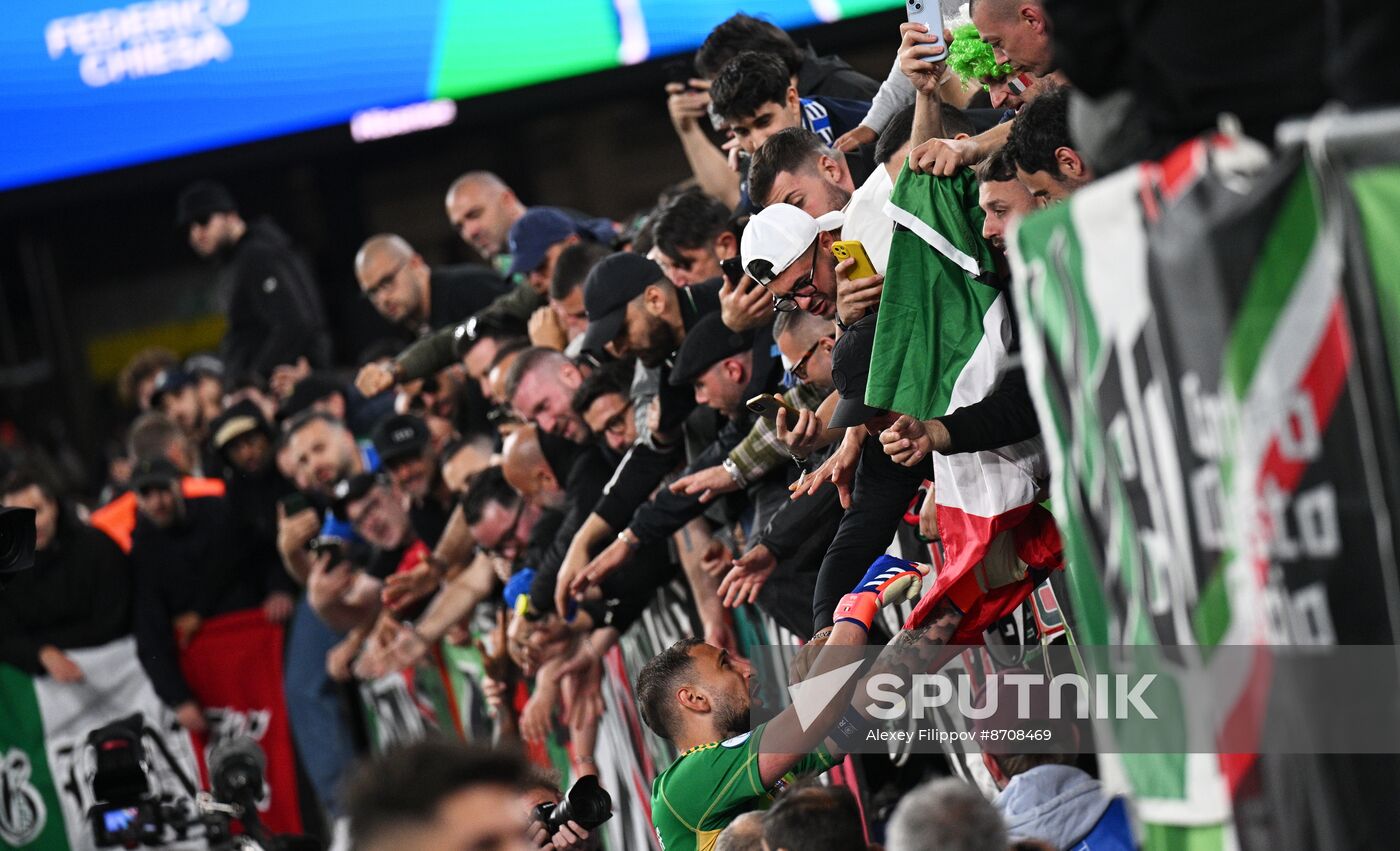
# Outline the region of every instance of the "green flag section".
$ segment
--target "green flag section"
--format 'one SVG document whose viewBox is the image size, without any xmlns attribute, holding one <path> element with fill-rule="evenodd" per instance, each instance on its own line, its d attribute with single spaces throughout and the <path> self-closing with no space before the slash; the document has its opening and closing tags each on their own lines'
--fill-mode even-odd
<svg viewBox="0 0 1400 851">
<path fill-rule="evenodd" d="M 32 677 L 10 666 L 0 664 L 0 847 L 41 851 L 95 848 L 86 812 L 95 804 L 86 758 L 86 738 L 92 730 L 140 711 L 150 726 L 160 731 L 187 778 L 198 778 L 194 749 L 190 739 L 161 704 L 138 662 L 134 638 L 125 638 L 101 647 L 66 651 L 85 675 L 80 683 L 58 683 L 48 676 Z M 181 795 L 179 784 L 161 758 L 151 757 L 151 768 L 158 790 Z"/>
<path fill-rule="evenodd" d="M 524 3 L 486 3 L 479 0 L 443 0 L 429 90 L 433 97 L 463 98 L 616 67 L 621 61 L 619 53 L 622 43 L 617 12 L 609 2 L 564 2 L 540 6 Z"/>
<path fill-rule="evenodd" d="M 1361 234 L 1366 246 L 1383 332 L 1383 340 L 1387 342 L 1388 362 L 1395 401 L 1400 401 L 1400 256 L 1396 250 L 1400 243 L 1400 163 L 1355 170 L 1349 177 L 1348 185 L 1352 193 L 1361 222 Z"/>
<path fill-rule="evenodd" d="M 1397 434 L 1375 418 L 1392 399 L 1370 394 L 1356 371 L 1357 351 L 1376 348 L 1358 329 L 1348 291 L 1369 291 L 1367 263 L 1351 263 L 1343 248 L 1355 202 L 1373 244 L 1387 246 L 1368 258 L 1384 306 L 1400 197 L 1384 178 L 1344 203 L 1324 203 L 1317 171 L 1298 154 L 1274 162 L 1252 142 L 1217 136 L 1189 142 L 1165 158 L 1100 179 L 1062 204 L 1026 217 L 1009 240 L 1024 366 L 1041 422 L 1051 473 L 1051 504 L 1065 544 L 1072 629 L 1083 644 L 1173 646 L 1163 665 L 1208 676 L 1230 709 L 1207 730 L 1259 736 L 1262 706 L 1289 704 L 1290 682 L 1275 682 L 1264 651 L 1247 670 L 1218 670 L 1216 644 L 1395 644 L 1394 548 L 1377 458 L 1394 457 Z M 1379 770 L 1358 759 L 1244 754 L 1118 755 L 1100 763 L 1133 794 L 1148 848 L 1224 848 L 1237 844 L 1234 823 L 1247 824 L 1259 843 L 1358 846 L 1375 826 L 1337 818 L 1339 812 L 1387 811 L 1375 784 L 1354 779 Z M 1330 827 L 1277 801 L 1305 794 Z M 1367 804 L 1337 800 L 1338 783 L 1361 789 Z M 1373 175 L 1355 174 L 1352 189 Z M 1111 742 L 1113 728 L 1095 733 Z"/>
<path fill-rule="evenodd" d="M 985 216 L 978 206 L 977 180 L 969 169 L 947 179 L 912 173 L 906 165 L 884 210 L 896 222 L 880 304 L 865 403 L 926 421 L 982 397 L 960 399 L 955 391 L 968 366 L 985 368 L 1007 344 L 998 334 L 1003 314 L 990 314 L 1002 292 L 978 279 L 994 269 L 991 251 L 980 235 Z"/>
</svg>

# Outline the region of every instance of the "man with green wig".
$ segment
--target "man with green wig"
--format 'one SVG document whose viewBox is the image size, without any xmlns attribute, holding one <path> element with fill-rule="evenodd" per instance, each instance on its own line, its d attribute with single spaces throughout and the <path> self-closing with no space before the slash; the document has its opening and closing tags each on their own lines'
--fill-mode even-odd
<svg viewBox="0 0 1400 851">
<path fill-rule="evenodd" d="M 953 31 L 954 40 L 949 44 L 947 66 L 962 79 L 964 88 L 973 83 L 980 84 L 988 91 L 993 108 L 1008 110 L 1013 113 L 1019 110 L 1030 97 L 1029 88 L 1035 80 L 1028 74 L 1017 73 L 1010 64 L 996 62 L 992 46 L 983 41 L 975 25 L 966 24 Z"/>
</svg>

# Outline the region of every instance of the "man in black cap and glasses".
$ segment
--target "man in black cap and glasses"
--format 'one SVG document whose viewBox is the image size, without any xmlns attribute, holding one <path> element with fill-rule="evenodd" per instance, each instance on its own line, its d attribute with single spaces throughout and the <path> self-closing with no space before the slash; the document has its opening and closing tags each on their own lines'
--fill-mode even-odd
<svg viewBox="0 0 1400 851">
<path fill-rule="evenodd" d="M 327 365 L 332 354 L 322 298 L 309 268 L 281 229 L 265 218 L 248 224 L 240 215 L 236 202 L 225 187 L 212 181 L 200 181 L 183 189 L 177 202 L 176 226 L 186 233 L 191 247 L 201 258 L 217 260 L 221 268 L 220 295 L 226 305 L 228 324 L 221 352 L 226 369 L 234 376 L 252 371 L 268 377 L 275 366 L 295 363 L 303 356 L 314 366 Z"/>
<path fill-rule="evenodd" d="M 242 545 L 237 524 L 226 499 L 218 496 L 184 498 L 179 489 L 180 471 L 165 458 L 140 461 L 130 481 L 137 498 L 140 515 L 132 536 L 131 563 L 135 580 L 135 631 L 142 663 L 160 698 L 175 710 L 179 722 L 190 731 L 202 731 L 206 724 L 201 706 L 179 667 L 179 649 L 193 638 L 205 620 L 218 615 L 261 606 L 269 618 L 290 616 L 290 581 L 275 559 L 262 558 Z"/>
</svg>

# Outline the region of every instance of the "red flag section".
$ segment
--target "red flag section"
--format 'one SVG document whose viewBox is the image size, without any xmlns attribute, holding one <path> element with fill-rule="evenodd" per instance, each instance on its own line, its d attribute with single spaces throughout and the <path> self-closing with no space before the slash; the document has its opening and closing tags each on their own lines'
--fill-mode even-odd
<svg viewBox="0 0 1400 851">
<path fill-rule="evenodd" d="M 244 734 L 252 738 L 267 755 L 266 781 L 268 794 L 259 813 L 263 822 L 273 833 L 300 833 L 302 829 L 296 786 L 295 757 L 283 689 L 283 627 L 269 622 L 258 608 L 218 616 L 205 621 L 180 656 L 181 671 L 209 719 L 209 734 L 194 736 L 202 786 L 209 788 L 207 757 L 217 742 Z"/>
</svg>

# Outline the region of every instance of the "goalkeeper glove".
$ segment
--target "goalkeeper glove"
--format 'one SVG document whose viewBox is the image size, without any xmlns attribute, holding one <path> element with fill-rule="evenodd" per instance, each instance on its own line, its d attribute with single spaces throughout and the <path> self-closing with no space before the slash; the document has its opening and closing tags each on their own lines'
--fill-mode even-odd
<svg viewBox="0 0 1400 851">
<path fill-rule="evenodd" d="M 843 597 L 835 610 L 834 617 L 835 622 L 847 621 L 858 624 L 868 631 L 878 611 L 884 606 L 917 598 L 921 591 L 923 578 L 931 573 L 931 565 L 908 561 L 885 554 L 875 560 L 852 592 Z"/>
</svg>

